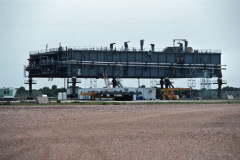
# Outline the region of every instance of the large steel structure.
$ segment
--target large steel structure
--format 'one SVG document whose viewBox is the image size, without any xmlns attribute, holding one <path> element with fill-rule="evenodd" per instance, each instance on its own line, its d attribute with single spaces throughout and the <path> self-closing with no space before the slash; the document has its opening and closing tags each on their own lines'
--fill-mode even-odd
<svg viewBox="0 0 240 160">
<path fill-rule="evenodd" d="M 164 78 L 195 78 L 210 77 L 216 77 L 221 78 L 222 76 L 223 65 L 221 65 L 221 50 L 194 50 L 190 47 L 188 47 L 188 41 L 184 39 L 175 39 L 173 42 L 173 46 L 160 50 L 155 49 L 155 45 L 151 43 L 151 49 L 146 51 L 143 49 L 144 40 L 140 40 L 140 50 L 134 49 L 136 48 L 129 49 L 128 45 L 129 41 L 124 43 L 124 47 L 117 49 L 114 46 L 115 43 L 111 43 L 109 47 L 94 48 L 94 47 L 89 48 L 77 47 L 62 47 L 61 44 L 58 48 L 48 49 L 41 51 L 30 52 L 29 64 L 26 68 L 29 79 L 29 87 L 33 78 L 103 78 L 105 74 L 109 78 L 114 80 L 118 78 L 148 78 L 161 79 L 160 85 L 163 89 Z"/>
</svg>

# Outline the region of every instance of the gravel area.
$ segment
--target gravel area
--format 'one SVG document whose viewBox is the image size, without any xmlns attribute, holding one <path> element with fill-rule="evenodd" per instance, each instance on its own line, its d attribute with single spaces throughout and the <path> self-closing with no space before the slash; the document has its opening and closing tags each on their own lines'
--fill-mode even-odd
<svg viewBox="0 0 240 160">
<path fill-rule="evenodd" d="M 56 160 L 66 159 L 101 160 L 153 160 L 180 159 L 184 160 L 189 159 L 240 159 L 240 104 L 189 104 L 155 105 L 139 104 L 137 105 L 90 105 L 72 106 L 68 105 L 64 106 L 0 106 L 0 160 L 16 159 L 29 160 L 47 159 Z"/>
</svg>

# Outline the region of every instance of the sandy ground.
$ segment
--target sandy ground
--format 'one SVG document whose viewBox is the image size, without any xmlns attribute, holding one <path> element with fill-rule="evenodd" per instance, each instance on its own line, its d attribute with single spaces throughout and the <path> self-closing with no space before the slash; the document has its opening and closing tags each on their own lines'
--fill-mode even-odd
<svg viewBox="0 0 240 160">
<path fill-rule="evenodd" d="M 22 106 L 18 107 L 8 106 L 0 106 L 0 160 L 17 159 L 29 160 L 46 159 L 56 160 L 65 159 L 78 159 L 89 160 L 98 159 L 109 160 L 113 159 L 120 160 L 135 160 L 184 159 L 220 159 L 224 160 L 231 159 L 240 159 L 240 104 L 224 104 L 166 105 L 114 105 L 80 106 Z"/>
</svg>

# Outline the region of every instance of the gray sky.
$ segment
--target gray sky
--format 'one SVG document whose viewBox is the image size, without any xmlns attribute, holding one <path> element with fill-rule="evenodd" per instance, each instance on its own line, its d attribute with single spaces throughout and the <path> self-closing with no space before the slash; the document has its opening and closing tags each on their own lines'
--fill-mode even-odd
<svg viewBox="0 0 240 160">
<path fill-rule="evenodd" d="M 229 86 L 240 87 L 240 76 L 239 67 L 240 54 L 238 51 L 240 40 L 240 0 L 66 0 L 0 0 L 0 87 L 18 87 L 23 86 L 28 87 L 24 84 L 23 69 L 23 65 L 28 63 L 29 51 L 44 49 L 46 44 L 51 48 L 58 47 L 59 41 L 64 46 L 107 46 L 112 42 L 117 42 L 117 47 L 121 47 L 124 41 L 131 40 L 130 47 L 139 47 L 139 39 L 145 39 L 145 47 L 148 48 L 150 43 L 155 43 L 157 48 L 164 48 L 172 45 L 173 38 L 186 38 L 194 49 L 221 49 L 223 53 L 222 56 L 222 64 L 227 64 L 227 70 L 223 72 L 223 79 L 227 80 Z M 33 87 L 36 88 L 56 84 L 60 87 L 63 86 L 63 80 L 56 80 L 49 82 L 45 79 L 36 79 L 39 83 Z M 129 81 L 124 79 L 124 85 L 136 87 L 136 80 Z M 185 87 L 188 80 L 181 80 L 176 82 L 177 86 Z M 143 82 L 148 85 L 149 81 Z M 84 83 L 79 86 L 85 87 Z"/>
</svg>

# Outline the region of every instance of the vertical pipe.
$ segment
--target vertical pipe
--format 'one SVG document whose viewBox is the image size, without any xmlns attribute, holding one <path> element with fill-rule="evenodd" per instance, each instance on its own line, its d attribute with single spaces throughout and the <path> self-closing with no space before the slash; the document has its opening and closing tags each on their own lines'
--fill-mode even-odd
<svg viewBox="0 0 240 160">
<path fill-rule="evenodd" d="M 112 52 L 114 45 L 115 44 L 117 43 L 111 43 L 110 45 L 110 49 Z"/>
<path fill-rule="evenodd" d="M 188 52 L 188 42 L 189 41 L 185 40 L 185 52 Z"/>
<path fill-rule="evenodd" d="M 144 41 L 145 40 L 140 40 L 140 51 L 143 51 Z"/>
<path fill-rule="evenodd" d="M 155 50 L 155 44 L 150 44 L 151 46 L 151 51 L 154 52 Z"/>
<path fill-rule="evenodd" d="M 128 51 L 128 46 L 129 40 L 128 42 L 124 42 L 124 50 L 127 51 Z"/>
</svg>

